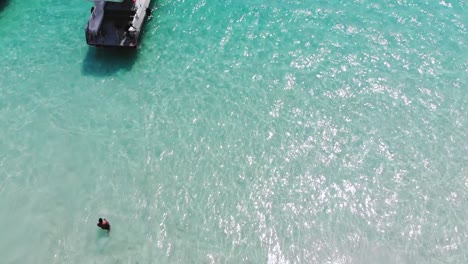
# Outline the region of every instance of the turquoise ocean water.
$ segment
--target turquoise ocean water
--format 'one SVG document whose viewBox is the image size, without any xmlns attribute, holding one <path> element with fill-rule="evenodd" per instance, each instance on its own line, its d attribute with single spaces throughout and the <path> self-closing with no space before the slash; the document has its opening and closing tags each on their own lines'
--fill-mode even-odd
<svg viewBox="0 0 468 264">
<path fill-rule="evenodd" d="M 141 47 L 134 53 L 96 50 L 85 45 L 84 30 L 92 3 L 84 1 L 0 0 L 0 263 L 414 263 L 468 263 L 468 3 L 462 0 L 426 1 L 385 0 L 327 1 L 207 0 L 161 1 L 155 3 L 152 19 L 147 23 Z M 98 217 L 106 217 L 113 226 L 109 237 L 95 227 Z"/>
</svg>

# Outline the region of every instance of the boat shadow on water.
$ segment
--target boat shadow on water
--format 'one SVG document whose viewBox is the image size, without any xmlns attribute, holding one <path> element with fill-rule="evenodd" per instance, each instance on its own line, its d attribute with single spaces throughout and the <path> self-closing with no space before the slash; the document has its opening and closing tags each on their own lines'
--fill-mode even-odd
<svg viewBox="0 0 468 264">
<path fill-rule="evenodd" d="M 0 0 L 0 12 L 4 10 L 2 9 L 5 9 L 9 3 L 9 0 Z"/>
<path fill-rule="evenodd" d="M 95 48 L 89 48 L 85 57 L 82 64 L 82 72 L 84 75 L 101 76 L 107 76 L 112 75 L 120 71 L 130 71 L 132 68 L 137 58 L 138 54 L 138 50 L 132 49 L 125 49 L 111 48 L 107 49 Z"/>
</svg>

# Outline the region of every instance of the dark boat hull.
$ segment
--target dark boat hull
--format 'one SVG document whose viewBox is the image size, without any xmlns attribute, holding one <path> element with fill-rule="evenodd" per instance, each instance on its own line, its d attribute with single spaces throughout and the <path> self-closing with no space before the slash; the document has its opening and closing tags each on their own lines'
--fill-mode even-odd
<svg viewBox="0 0 468 264">
<path fill-rule="evenodd" d="M 86 41 L 88 45 L 98 47 L 134 48 L 138 47 L 141 34 L 145 22 L 150 14 L 149 4 L 150 0 L 125 0 L 121 3 L 115 2 L 105 2 L 100 8 L 96 3 L 91 12 L 91 15 L 85 30 Z"/>
</svg>

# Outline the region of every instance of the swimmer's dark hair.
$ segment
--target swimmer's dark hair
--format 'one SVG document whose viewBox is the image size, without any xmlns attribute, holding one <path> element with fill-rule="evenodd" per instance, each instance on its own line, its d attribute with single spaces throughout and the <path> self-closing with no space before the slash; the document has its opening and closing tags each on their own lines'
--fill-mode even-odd
<svg viewBox="0 0 468 264">
<path fill-rule="evenodd" d="M 99 223 L 102 223 L 103 219 L 101 218 L 99 218 Z"/>
</svg>

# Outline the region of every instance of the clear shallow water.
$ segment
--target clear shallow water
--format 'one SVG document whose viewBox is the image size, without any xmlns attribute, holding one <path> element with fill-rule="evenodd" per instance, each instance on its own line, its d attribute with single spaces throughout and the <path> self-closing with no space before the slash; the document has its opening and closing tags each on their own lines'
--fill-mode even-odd
<svg viewBox="0 0 468 264">
<path fill-rule="evenodd" d="M 83 31 L 91 5 L 85 1 L 10 1 L 0 6 L 0 70 L 0 254 L 3 263 L 418 263 L 467 263 L 468 156 L 467 85 L 468 75 L 467 6 L 464 1 L 428 1 L 416 4 L 408 1 L 249 1 L 160 1 L 137 53 L 115 53 L 86 47 Z M 95 228 L 98 217 L 107 217 L 114 228 L 109 238 Z"/>
</svg>

